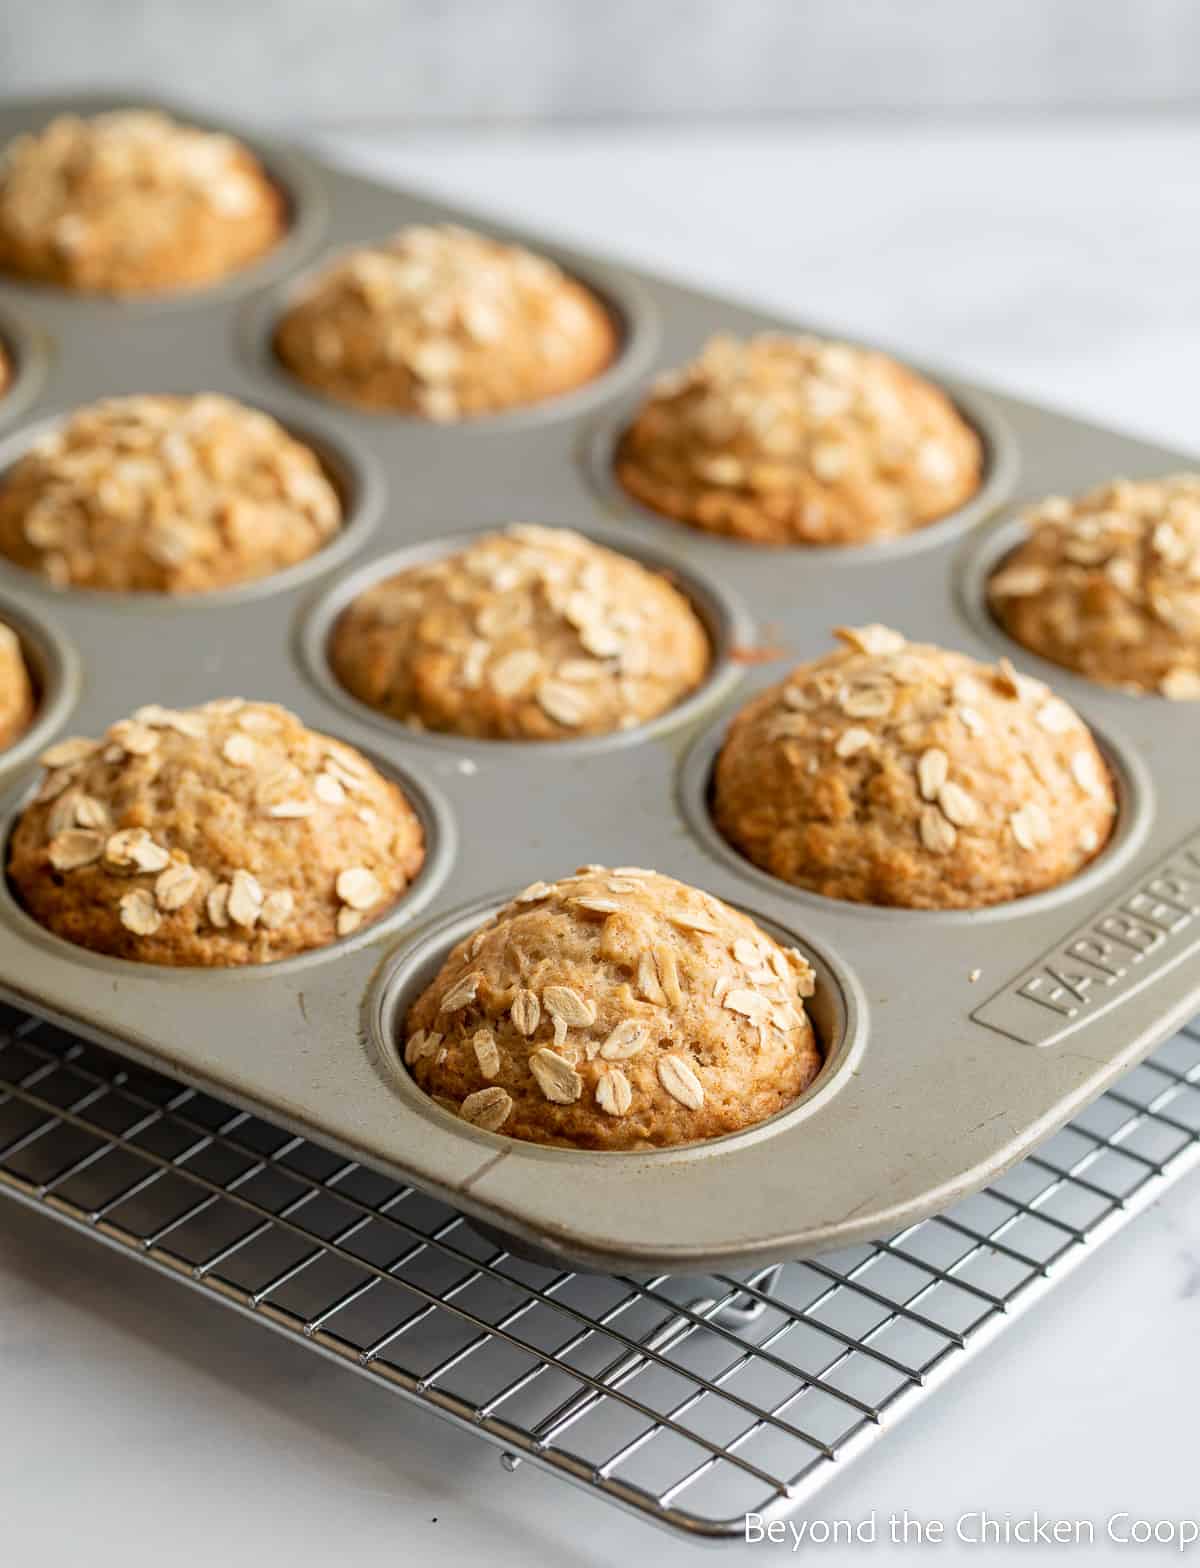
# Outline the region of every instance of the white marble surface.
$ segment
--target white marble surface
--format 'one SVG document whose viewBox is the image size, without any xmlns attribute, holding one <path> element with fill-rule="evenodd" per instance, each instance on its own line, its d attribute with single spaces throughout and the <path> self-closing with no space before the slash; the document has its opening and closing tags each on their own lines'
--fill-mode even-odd
<svg viewBox="0 0 1200 1568">
<path fill-rule="evenodd" d="M 1002 130 L 758 131 L 700 135 L 579 132 L 549 140 L 487 136 L 337 146 L 342 157 L 695 279 L 920 351 L 1012 388 L 1197 449 L 1200 439 L 1195 360 L 1200 334 L 1198 132 L 1191 123 L 1123 122 L 1066 128 L 1013 124 Z M 659 1535 L 526 1465 L 510 1476 L 493 1449 L 180 1288 L 8 1204 L 0 1207 L 0 1563 L 142 1567 L 220 1562 L 227 1568 L 304 1568 L 352 1561 L 584 1565 L 694 1562 L 698 1549 Z M 967 1511 L 1099 1520 L 1120 1509 L 1159 1519 L 1198 1513 L 1193 1407 L 1200 1380 L 1200 1187 L 1192 1178 L 1159 1203 L 821 1496 L 811 1517 L 859 1519 L 871 1510 L 950 1520 Z M 997 1553 L 945 1544 L 904 1553 L 985 1562 Z M 728 1549 L 729 1562 L 782 1560 L 786 1547 Z M 1087 1558 L 1160 1558 L 1164 1549 L 1097 1547 Z M 883 1544 L 838 1555 L 841 1562 L 898 1555 Z M 1024 1547 L 1016 1560 L 1038 1562 L 1057 1549 Z"/>
</svg>

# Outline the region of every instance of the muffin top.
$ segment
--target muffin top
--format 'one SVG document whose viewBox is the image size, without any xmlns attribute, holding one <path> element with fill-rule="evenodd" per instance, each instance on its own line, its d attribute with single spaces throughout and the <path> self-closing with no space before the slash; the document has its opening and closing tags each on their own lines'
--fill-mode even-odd
<svg viewBox="0 0 1200 1568">
<path fill-rule="evenodd" d="M 717 336 L 688 367 L 661 376 L 620 440 L 615 462 L 617 477 L 628 492 L 656 511 L 702 530 L 765 544 L 845 545 L 905 535 L 959 508 L 975 493 L 981 483 L 982 449 L 979 438 L 939 389 L 882 353 L 806 336 L 760 335 L 745 341 Z"/>
<path fill-rule="evenodd" d="M 82 291 L 131 295 L 210 283 L 252 262 L 279 240 L 286 223 L 283 199 L 251 152 L 231 137 L 183 125 L 158 112 L 126 108 L 84 119 L 70 114 L 55 119 L 38 132 L 19 136 L 7 147 L 0 169 L 0 270 Z"/>
<path fill-rule="evenodd" d="M 6 623 L 0 621 L 0 750 L 13 745 L 28 728 L 32 720 L 35 704 L 32 684 L 18 636 Z"/>
<path fill-rule="evenodd" d="M 193 396 L 139 396 L 107 399 L 84 407 L 33 445 L 0 480 L 0 554 L 62 586 L 180 594 L 207 591 L 262 577 L 312 555 L 339 530 L 342 504 L 315 455 L 265 414 L 213 393 Z"/>
<path fill-rule="evenodd" d="M 1115 480 L 1072 500 L 1052 496 L 1024 513 L 1028 536 L 991 579 L 988 591 L 992 613 L 1011 636 L 1029 650 L 1099 682 L 1176 699 L 1200 700 L 1200 474 L 1188 473 L 1148 481 Z"/>
<path fill-rule="evenodd" d="M 11 840 L 8 878 L 32 917 L 61 937 L 97 952 L 157 964 L 217 967 L 262 963 L 326 945 L 380 916 L 404 891 L 424 861 L 423 836 L 418 818 L 401 792 L 353 748 L 308 729 L 279 705 L 229 698 L 182 711 L 150 705 L 112 726 L 101 740 L 74 738 L 57 741 L 40 758 L 46 770 L 39 792 L 21 814 Z"/>
<path fill-rule="evenodd" d="M 1014 899 L 1062 883 L 1083 868 L 1108 841 L 1117 807 L 1110 773 L 1090 733 L 1074 711 L 1040 682 L 1019 674 L 1004 659 L 995 668 L 932 646 L 907 643 L 899 633 L 880 626 L 838 629 L 842 648 L 800 668 L 748 704 L 734 720 L 716 764 L 713 810 L 719 830 L 751 861 L 786 881 L 836 899 L 917 908 L 974 908 Z"/>
<path fill-rule="evenodd" d="M 528 1141 L 600 1150 L 628 1150 L 686 1143 L 746 1128 L 786 1107 L 820 1071 L 821 1054 L 802 1001 L 815 989 L 813 971 L 797 950 L 780 946 L 748 918 L 710 895 L 649 870 L 590 866 L 553 884 L 534 883 L 451 951 L 436 978 L 410 1010 L 405 1026 L 403 1057 L 418 1084 L 449 1110 L 477 1126 Z"/>
<path fill-rule="evenodd" d="M 360 700 L 414 726 L 479 738 L 558 739 L 629 728 L 671 707 L 701 683 L 710 662 L 706 630 L 687 599 L 664 577 L 567 529 L 516 524 L 440 559 L 410 568 L 364 592 L 340 617 L 331 640 L 330 657 L 337 678 Z"/>
<path fill-rule="evenodd" d="M 312 282 L 283 318 L 276 334 L 277 353 L 297 377 L 335 399 L 368 408 L 398 411 L 444 422 L 498 411 L 559 395 L 594 378 L 609 364 L 616 350 L 616 329 L 602 302 L 552 262 L 529 251 L 454 225 L 407 227 L 382 244 L 355 249 L 338 259 Z"/>
</svg>

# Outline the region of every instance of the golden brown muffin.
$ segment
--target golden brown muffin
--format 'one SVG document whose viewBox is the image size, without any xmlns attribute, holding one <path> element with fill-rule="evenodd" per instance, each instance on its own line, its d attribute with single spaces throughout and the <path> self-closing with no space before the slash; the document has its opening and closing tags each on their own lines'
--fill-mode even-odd
<svg viewBox="0 0 1200 1568">
<path fill-rule="evenodd" d="M 337 678 L 361 701 L 413 726 L 478 738 L 562 739 L 629 728 L 669 709 L 697 687 L 707 672 L 711 656 L 707 635 L 691 604 L 664 576 L 566 529 L 516 524 L 446 557 L 411 568 L 362 593 L 341 616 L 331 638 L 330 659 Z"/>
<path fill-rule="evenodd" d="M 712 810 L 719 829 L 752 862 L 786 881 L 832 898 L 924 909 L 977 909 L 1056 886 L 1079 872 L 1109 840 L 1117 807 L 1111 776 L 1093 739 L 1075 712 L 1039 681 L 1017 674 L 1005 660 L 993 668 L 936 647 L 907 643 L 900 634 L 880 626 L 838 630 L 842 648 L 799 669 L 744 707 L 731 727 L 716 765 Z"/>
<path fill-rule="evenodd" d="M 983 456 L 980 440 L 941 390 L 881 353 L 805 336 L 760 335 L 744 342 L 717 336 L 694 363 L 660 377 L 618 444 L 616 476 L 634 498 L 658 512 L 698 529 L 763 544 L 844 545 L 891 538 L 914 531 L 960 508 L 980 486 Z"/>
<path fill-rule="evenodd" d="M 324 946 L 381 916 L 403 893 L 423 863 L 421 824 L 402 792 L 353 748 L 307 728 L 280 706 L 232 697 L 182 711 L 152 705 L 113 725 L 101 740 L 71 738 L 54 743 L 41 757 L 46 777 L 12 834 L 8 872 L 11 885 L 31 917 L 59 936 L 96 952 L 163 965 L 222 967 L 262 963 Z"/>
<path fill-rule="evenodd" d="M 81 292 L 126 295 L 153 293 L 213 283 L 254 261 L 278 242 L 287 224 L 284 199 L 249 150 L 230 137 L 179 124 L 161 113 L 134 109 L 103 113 L 87 120 L 71 115 L 56 118 L 39 132 L 20 136 L 7 147 L 0 169 L 0 270 Z"/>
<path fill-rule="evenodd" d="M 388 242 L 347 252 L 319 275 L 282 319 L 275 336 L 278 355 L 295 376 L 331 398 L 365 408 L 395 411 L 445 422 L 538 402 L 567 392 L 597 377 L 615 356 L 618 334 L 609 312 L 593 294 L 545 258 L 462 228 L 447 226 L 404 228 Z"/>
<path fill-rule="evenodd" d="M 1023 514 L 1029 537 L 1004 562 L 988 585 L 992 613 L 1010 635 L 1029 650 L 1096 681 L 1141 693 L 1158 693 L 1169 698 L 1200 700 L 1200 474 L 1188 473 L 1147 481 L 1114 480 L 1073 500 L 1052 496 Z"/>
<path fill-rule="evenodd" d="M 178 594 L 203 592 L 261 578 L 314 554 L 338 531 L 342 506 L 317 457 L 269 416 L 219 395 L 114 397 L 85 407 L 31 448 L 0 481 L 0 553 L 58 586 Z"/>
<path fill-rule="evenodd" d="M 0 621 L 0 750 L 13 745 L 29 727 L 33 717 L 35 706 L 33 687 L 18 636 L 6 623 Z"/>
<path fill-rule="evenodd" d="M 11 385 L 13 377 L 13 369 L 10 357 L 3 342 L 0 340 L 0 398 L 6 393 Z"/>
<path fill-rule="evenodd" d="M 628 1150 L 694 1142 L 747 1128 L 785 1108 L 819 1073 L 822 1056 L 802 1001 L 814 990 L 814 972 L 797 950 L 783 948 L 746 917 L 713 897 L 651 870 L 590 866 L 554 884 L 535 883 L 451 951 L 436 978 L 408 1013 L 403 1057 L 420 1087 L 472 1124 L 527 1141 L 601 1150 Z"/>
</svg>

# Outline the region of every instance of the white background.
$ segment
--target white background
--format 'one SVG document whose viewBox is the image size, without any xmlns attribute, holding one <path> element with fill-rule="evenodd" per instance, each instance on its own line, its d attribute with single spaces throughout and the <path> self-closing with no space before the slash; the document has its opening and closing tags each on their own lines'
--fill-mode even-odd
<svg viewBox="0 0 1200 1568">
<path fill-rule="evenodd" d="M 1200 157 L 1191 121 L 1147 118 L 978 127 L 730 128 L 404 136 L 326 142 L 342 158 L 631 258 L 919 352 L 1000 384 L 1195 449 L 1200 445 L 1197 357 L 1200 346 Z M 508 1475 L 493 1448 L 126 1260 L 6 1204 L 0 1207 L 0 1564 L 293 1568 L 359 1562 L 589 1565 L 699 1562 L 700 1553 L 525 1465 Z M 1199 1512 L 1194 1411 L 1200 1378 L 1200 1186 L 1192 1179 L 1149 1212 L 823 1494 L 811 1515 L 856 1518 L 901 1509 L 951 1522 L 967 1510 L 1099 1520 L 1122 1508 L 1156 1519 Z M 997 1554 L 947 1545 L 905 1555 L 986 1563 Z M 765 1546 L 725 1551 L 727 1562 L 782 1561 L 786 1551 Z M 1166 1560 L 1159 1550 L 1086 1552 L 1085 1559 Z M 837 1559 L 877 1561 L 896 1555 L 883 1545 Z M 1034 1563 L 1051 1554 L 1015 1547 L 1016 1561 Z"/>
<path fill-rule="evenodd" d="M 217 108 L 301 127 L 361 124 L 376 126 L 490 119 L 498 121 L 697 118 L 810 114 L 908 113 L 1200 106 L 1200 9 L 1190 0 L 548 0 L 197 0 L 9 0 L 0 7 L 0 94 L 52 87 L 153 82 L 164 95 L 195 95 Z"/>
</svg>

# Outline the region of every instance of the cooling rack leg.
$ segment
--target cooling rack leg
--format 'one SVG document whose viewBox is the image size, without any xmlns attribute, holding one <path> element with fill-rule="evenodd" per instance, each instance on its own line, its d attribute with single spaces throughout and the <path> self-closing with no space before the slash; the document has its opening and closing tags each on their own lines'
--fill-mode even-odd
<svg viewBox="0 0 1200 1568">
<path fill-rule="evenodd" d="M 760 1297 L 749 1295 L 743 1300 L 735 1299 L 713 1314 L 713 1320 L 733 1329 L 747 1328 L 765 1312 L 766 1304 Z M 770 1295 L 778 1282 L 783 1265 L 775 1263 L 749 1278 L 746 1283 L 754 1290 L 764 1295 Z M 701 1313 L 712 1302 L 697 1302 L 692 1305 L 692 1310 Z"/>
<path fill-rule="evenodd" d="M 760 1297 L 770 1295 L 778 1281 L 783 1265 L 773 1264 L 751 1276 L 745 1283 L 760 1296 L 736 1297 L 717 1310 L 714 1298 L 698 1298 L 688 1304 L 688 1312 L 720 1323 L 729 1328 L 740 1329 L 752 1325 L 764 1312 L 766 1304 Z M 560 1429 L 596 1403 L 597 1395 L 590 1393 L 580 1396 L 543 1425 Z M 693 1318 L 681 1318 L 672 1321 L 648 1342 L 648 1348 L 657 1350 L 668 1346 L 681 1331 L 689 1335 L 695 1328 Z M 605 1381 L 617 1386 L 644 1365 L 644 1359 L 635 1354 L 622 1360 L 606 1377 Z M 521 1457 L 508 1449 L 500 1453 L 500 1463 L 511 1474 L 522 1462 Z"/>
</svg>

